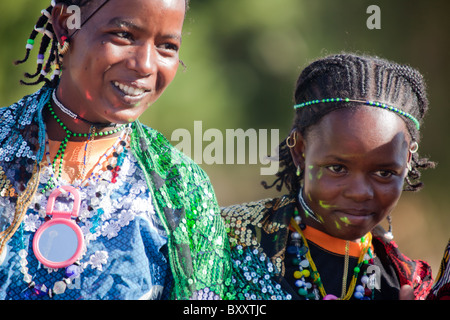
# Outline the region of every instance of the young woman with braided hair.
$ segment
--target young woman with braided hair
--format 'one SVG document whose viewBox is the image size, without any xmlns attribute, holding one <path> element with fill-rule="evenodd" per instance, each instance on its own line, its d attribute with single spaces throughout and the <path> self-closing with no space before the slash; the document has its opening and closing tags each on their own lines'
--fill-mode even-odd
<svg viewBox="0 0 450 320">
<path fill-rule="evenodd" d="M 222 210 L 232 245 L 232 256 L 235 261 L 235 272 L 238 276 L 238 297 L 293 299 L 426 299 L 432 283 L 430 266 L 421 260 L 414 261 L 401 254 L 393 239 L 392 229 L 384 231 L 379 224 L 390 216 L 403 190 L 415 191 L 421 189 L 420 170 L 433 167 L 435 163 L 419 156 L 420 126 L 428 108 L 424 82 L 420 73 L 412 68 L 374 57 L 341 54 L 326 57 L 313 62 L 305 68 L 299 77 L 295 90 L 295 115 L 291 133 L 279 146 L 280 170 L 273 185 L 262 184 L 267 188 L 275 186 L 280 192 L 284 185 L 288 191 L 286 196 L 227 207 Z"/>
<path fill-rule="evenodd" d="M 16 63 L 26 63 L 38 35 L 42 34 L 36 71 L 25 75 L 24 85 L 44 84 L 42 88 L 9 107 L 0 109 L 0 299 L 225 299 L 233 297 L 224 290 L 231 282 L 231 264 L 229 246 L 214 192 L 207 176 L 199 167 L 173 147 L 160 133 L 141 124 L 137 118 L 158 99 L 173 79 L 178 67 L 183 24 L 188 0 L 57 0 L 44 10 L 27 42 L 25 58 Z"/>
</svg>

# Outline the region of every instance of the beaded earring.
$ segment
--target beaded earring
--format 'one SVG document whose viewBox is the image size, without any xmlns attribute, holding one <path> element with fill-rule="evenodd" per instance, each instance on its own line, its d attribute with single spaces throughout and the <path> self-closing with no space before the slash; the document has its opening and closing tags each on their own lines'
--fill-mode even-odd
<svg viewBox="0 0 450 320">
<path fill-rule="evenodd" d="M 392 230 L 392 218 L 390 213 L 387 217 L 387 220 L 389 225 L 388 232 L 387 232 L 384 234 L 385 238 L 389 240 L 393 240 L 394 238 L 394 236 Z"/>
<path fill-rule="evenodd" d="M 299 178 L 301 174 L 301 167 L 299 164 L 297 167 L 296 174 Z"/>
</svg>

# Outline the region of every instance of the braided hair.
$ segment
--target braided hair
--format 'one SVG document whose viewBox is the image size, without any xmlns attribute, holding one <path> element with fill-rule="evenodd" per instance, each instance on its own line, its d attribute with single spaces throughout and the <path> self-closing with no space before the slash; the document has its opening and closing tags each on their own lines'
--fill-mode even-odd
<svg viewBox="0 0 450 320">
<path fill-rule="evenodd" d="M 58 40 L 53 29 L 51 17 L 54 7 L 58 4 L 63 4 L 67 6 L 75 5 L 81 8 L 97 0 L 52 0 L 50 6 L 42 10 L 41 15 L 37 21 L 27 41 L 25 57 L 22 59 L 14 62 L 16 65 L 24 63 L 28 61 L 32 49 L 39 34 L 42 34 L 38 55 L 36 71 L 33 73 L 25 73 L 24 78 L 36 80 L 29 82 L 20 79 L 20 83 L 24 85 L 36 85 L 43 82 L 52 87 L 56 87 L 59 81 L 60 71 L 62 61 L 62 57 L 58 51 Z M 106 4 L 110 0 L 102 0 L 100 6 L 89 16 L 83 21 L 82 25 L 86 23 L 94 14 Z M 188 10 L 189 4 L 189 0 L 185 0 L 186 11 Z M 48 49 L 49 49 L 47 60 L 45 62 L 45 56 Z M 53 72 L 49 80 L 47 76 L 52 71 L 53 67 Z"/>
<path fill-rule="evenodd" d="M 296 104 L 317 99 L 336 97 L 347 97 L 351 99 L 382 101 L 410 114 L 422 122 L 428 108 L 424 79 L 418 71 L 408 66 L 400 65 L 377 57 L 361 56 L 350 54 L 339 54 L 330 56 L 317 60 L 305 68 L 298 78 L 294 94 L 294 99 Z M 290 193 L 297 194 L 300 188 L 300 182 L 303 178 L 303 174 L 296 176 L 296 168 L 285 140 L 278 147 L 280 169 L 276 176 L 276 180 L 270 185 L 263 181 L 263 186 L 267 189 L 275 186 L 279 192 L 284 184 Z M 320 103 L 296 110 L 292 130 L 296 130 L 304 137 L 307 133 L 309 128 L 318 122 L 324 116 L 330 112 L 338 109 L 355 107 L 357 103 L 347 102 L 349 103 Z M 435 163 L 426 158 L 421 158 L 417 152 L 412 154 L 411 167 L 405 179 L 404 191 L 419 191 L 424 184 L 420 181 L 421 174 L 420 169 L 435 168 Z M 416 126 L 409 120 L 405 118 L 405 122 L 412 140 L 418 143 L 420 139 L 420 135 Z"/>
</svg>

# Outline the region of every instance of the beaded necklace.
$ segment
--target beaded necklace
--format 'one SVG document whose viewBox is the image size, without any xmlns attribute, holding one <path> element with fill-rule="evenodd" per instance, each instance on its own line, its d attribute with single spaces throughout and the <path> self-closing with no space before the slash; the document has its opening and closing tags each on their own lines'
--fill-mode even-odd
<svg viewBox="0 0 450 320">
<path fill-rule="evenodd" d="M 103 132 L 96 132 L 95 126 L 91 126 L 89 133 L 75 133 L 68 129 L 66 125 L 62 122 L 56 114 L 51 105 L 51 101 L 49 101 L 47 106 L 48 106 L 50 113 L 56 121 L 66 133 L 66 136 L 61 143 L 56 155 L 54 159 L 52 164 L 53 170 L 56 174 L 56 179 L 59 179 L 61 177 L 63 161 L 66 148 L 68 142 L 71 137 L 84 137 L 88 138 L 88 141 L 98 136 L 105 136 L 114 134 L 124 129 L 128 124 L 124 124 L 119 127 L 109 131 Z M 58 170 L 56 173 L 56 164 L 59 158 L 59 163 Z M 52 186 L 48 184 L 45 189 L 46 190 Z"/>
<path fill-rule="evenodd" d="M 299 294 L 310 299 L 319 299 L 317 288 L 323 299 L 327 300 L 338 299 L 337 297 L 327 294 L 316 266 L 311 256 L 309 246 L 307 240 L 303 234 L 302 229 L 297 221 L 301 222 L 301 218 L 298 216 L 291 219 L 291 225 L 295 231 L 292 236 L 293 240 L 293 245 L 288 250 L 292 253 L 296 253 L 297 255 L 299 270 L 294 273 L 294 277 L 297 279 L 296 286 L 299 287 Z M 358 261 L 357 265 L 353 270 L 353 275 L 347 293 L 346 291 L 349 257 L 348 253 L 349 241 L 346 242 L 346 248 L 344 272 L 341 297 L 340 300 L 349 300 L 353 296 L 358 299 L 369 299 L 373 292 L 371 289 L 365 290 L 369 281 L 365 270 L 362 280 L 362 285 L 356 286 L 357 280 L 363 265 L 368 265 L 371 261 L 373 264 L 373 256 L 371 250 L 371 232 L 361 239 L 363 246 Z M 306 282 L 306 278 L 310 278 L 313 283 Z M 305 225 L 301 224 L 304 230 Z M 354 290 L 355 294 L 353 295 Z"/>
<path fill-rule="evenodd" d="M 296 231 L 292 233 L 293 242 L 293 246 L 290 247 L 291 253 L 296 253 L 299 264 L 300 272 L 295 271 L 294 278 L 298 279 L 295 284 L 300 288 L 298 293 L 310 299 L 313 298 L 317 300 L 320 298 L 317 289 L 325 300 L 339 299 L 333 295 L 327 295 L 318 271 L 311 256 L 307 240 L 302 231 L 306 229 L 306 224 L 302 223 L 302 219 L 296 209 L 294 216 L 291 220 L 291 226 Z M 348 290 L 346 293 L 349 259 L 349 241 L 346 241 L 345 251 L 343 279 L 342 281 L 341 300 L 349 300 L 352 296 L 352 292 L 355 291 L 354 297 L 358 299 L 368 299 L 373 298 L 374 291 L 375 275 L 370 279 L 366 274 L 367 268 L 364 268 L 364 273 L 361 279 L 362 285 L 355 286 L 363 265 L 366 266 L 370 263 L 373 264 L 373 256 L 371 248 L 372 238 L 370 231 L 367 235 L 361 238 L 361 242 L 363 245 L 357 264 L 353 271 L 354 273 Z M 303 197 L 303 188 L 301 187 L 298 196 L 298 200 L 301 207 L 306 216 L 310 217 L 319 222 L 322 221 L 307 204 Z M 304 276 L 308 277 L 312 276 L 313 285 L 304 281 Z M 313 291 L 308 293 L 308 289 Z"/>
<path fill-rule="evenodd" d="M 125 128 L 123 133 L 119 136 L 117 138 L 113 145 L 105 151 L 102 156 L 100 156 L 92 171 L 86 179 L 84 179 L 84 172 L 82 172 L 80 177 L 71 184 L 78 188 L 85 186 L 92 182 L 97 182 L 100 178 L 104 171 L 104 168 L 111 173 L 111 182 L 113 183 L 117 182 L 118 173 L 125 157 L 129 150 L 125 147 L 129 144 L 131 129 L 131 124 Z M 50 177 L 48 182 L 41 192 L 44 193 L 50 188 L 56 187 L 62 183 L 67 183 L 67 181 L 61 181 L 61 175 L 56 175 L 54 171 L 54 166 L 50 158 L 50 153 L 48 136 L 46 134 L 46 146 L 45 155 L 49 168 Z M 85 152 L 83 162 L 86 167 L 88 155 Z"/>
<path fill-rule="evenodd" d="M 28 260 L 28 253 L 23 242 L 19 252 L 21 269 L 20 270 L 23 275 L 23 280 L 26 284 L 32 295 L 39 296 L 47 296 L 52 298 L 56 295 L 62 294 L 68 289 L 72 289 L 76 287 L 74 283 L 79 277 L 89 263 L 82 263 L 83 255 L 73 264 L 65 268 L 62 280 L 56 281 L 51 288 L 47 288 L 43 283 L 36 283 L 33 276 L 29 275 Z M 117 140 L 114 145 L 107 150 L 100 158 L 90 177 L 78 187 L 83 187 L 92 182 L 95 186 L 100 179 L 108 180 L 111 179 L 111 183 L 117 182 L 118 173 L 128 151 L 126 146 L 129 142 L 129 134 L 132 128 L 128 127 L 122 135 Z M 106 195 L 98 190 L 95 191 L 89 206 L 95 213 L 90 217 L 89 232 L 84 235 L 86 245 L 94 238 L 98 231 L 97 229 L 100 223 L 101 217 L 105 211 L 101 208 L 93 209 L 101 202 L 101 198 Z M 54 179 L 53 168 L 50 164 L 48 145 L 48 139 L 46 142 L 46 153 L 48 164 L 47 169 L 50 171 L 49 180 Z M 106 170 L 100 170 L 104 167 L 105 162 L 107 162 Z M 87 217 L 79 217 L 78 219 L 84 221 Z M 45 192 L 49 183 L 42 189 Z M 19 228 L 24 228 L 22 223 Z M 53 186 L 59 187 L 53 182 Z M 108 187 L 106 193 L 110 191 Z M 107 175 L 108 171 L 112 173 Z"/>
<path fill-rule="evenodd" d="M 115 125 L 108 123 L 95 123 L 88 120 L 76 114 L 64 106 L 59 100 L 56 95 L 56 90 L 53 90 L 52 94 L 52 98 L 54 102 L 59 108 L 61 111 L 67 115 L 75 120 L 79 119 L 80 120 L 90 125 L 90 126 L 99 127 L 111 127 Z"/>
</svg>

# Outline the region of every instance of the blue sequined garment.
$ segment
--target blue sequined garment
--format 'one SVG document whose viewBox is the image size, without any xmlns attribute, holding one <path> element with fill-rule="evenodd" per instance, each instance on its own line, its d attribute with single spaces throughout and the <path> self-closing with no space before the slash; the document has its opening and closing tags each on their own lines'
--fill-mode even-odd
<svg viewBox="0 0 450 320">
<path fill-rule="evenodd" d="M 50 295 L 54 299 L 184 299 L 192 298 L 211 299 L 233 298 L 232 291 L 226 292 L 227 286 L 231 284 L 231 261 L 228 241 L 212 187 L 205 173 L 189 159 L 174 148 L 159 133 L 136 122 L 133 125 L 130 147 L 122 156 L 120 172 L 116 182 L 112 183 L 111 172 L 106 171 L 96 180 L 79 189 L 82 201 L 78 223 L 83 232 L 87 248 L 78 264 L 79 276 L 69 281 L 62 288 L 57 284 L 67 277 L 64 269 L 50 269 L 39 263 L 33 253 L 31 244 L 36 230 L 44 223 L 47 198 L 51 190 L 41 192 L 51 176 L 51 166 L 44 165 L 45 143 L 45 127 L 42 116 L 43 108 L 50 98 L 52 89 L 45 87 L 8 108 L 0 109 L 0 193 L 0 246 L 4 247 L 0 255 L 0 299 L 22 299 L 51 298 L 43 293 L 52 289 L 55 294 Z M 34 191 L 31 185 L 37 172 L 39 177 Z M 70 204 L 61 200 L 59 205 L 69 208 Z M 21 210 L 25 215 L 19 220 Z"/>
</svg>

